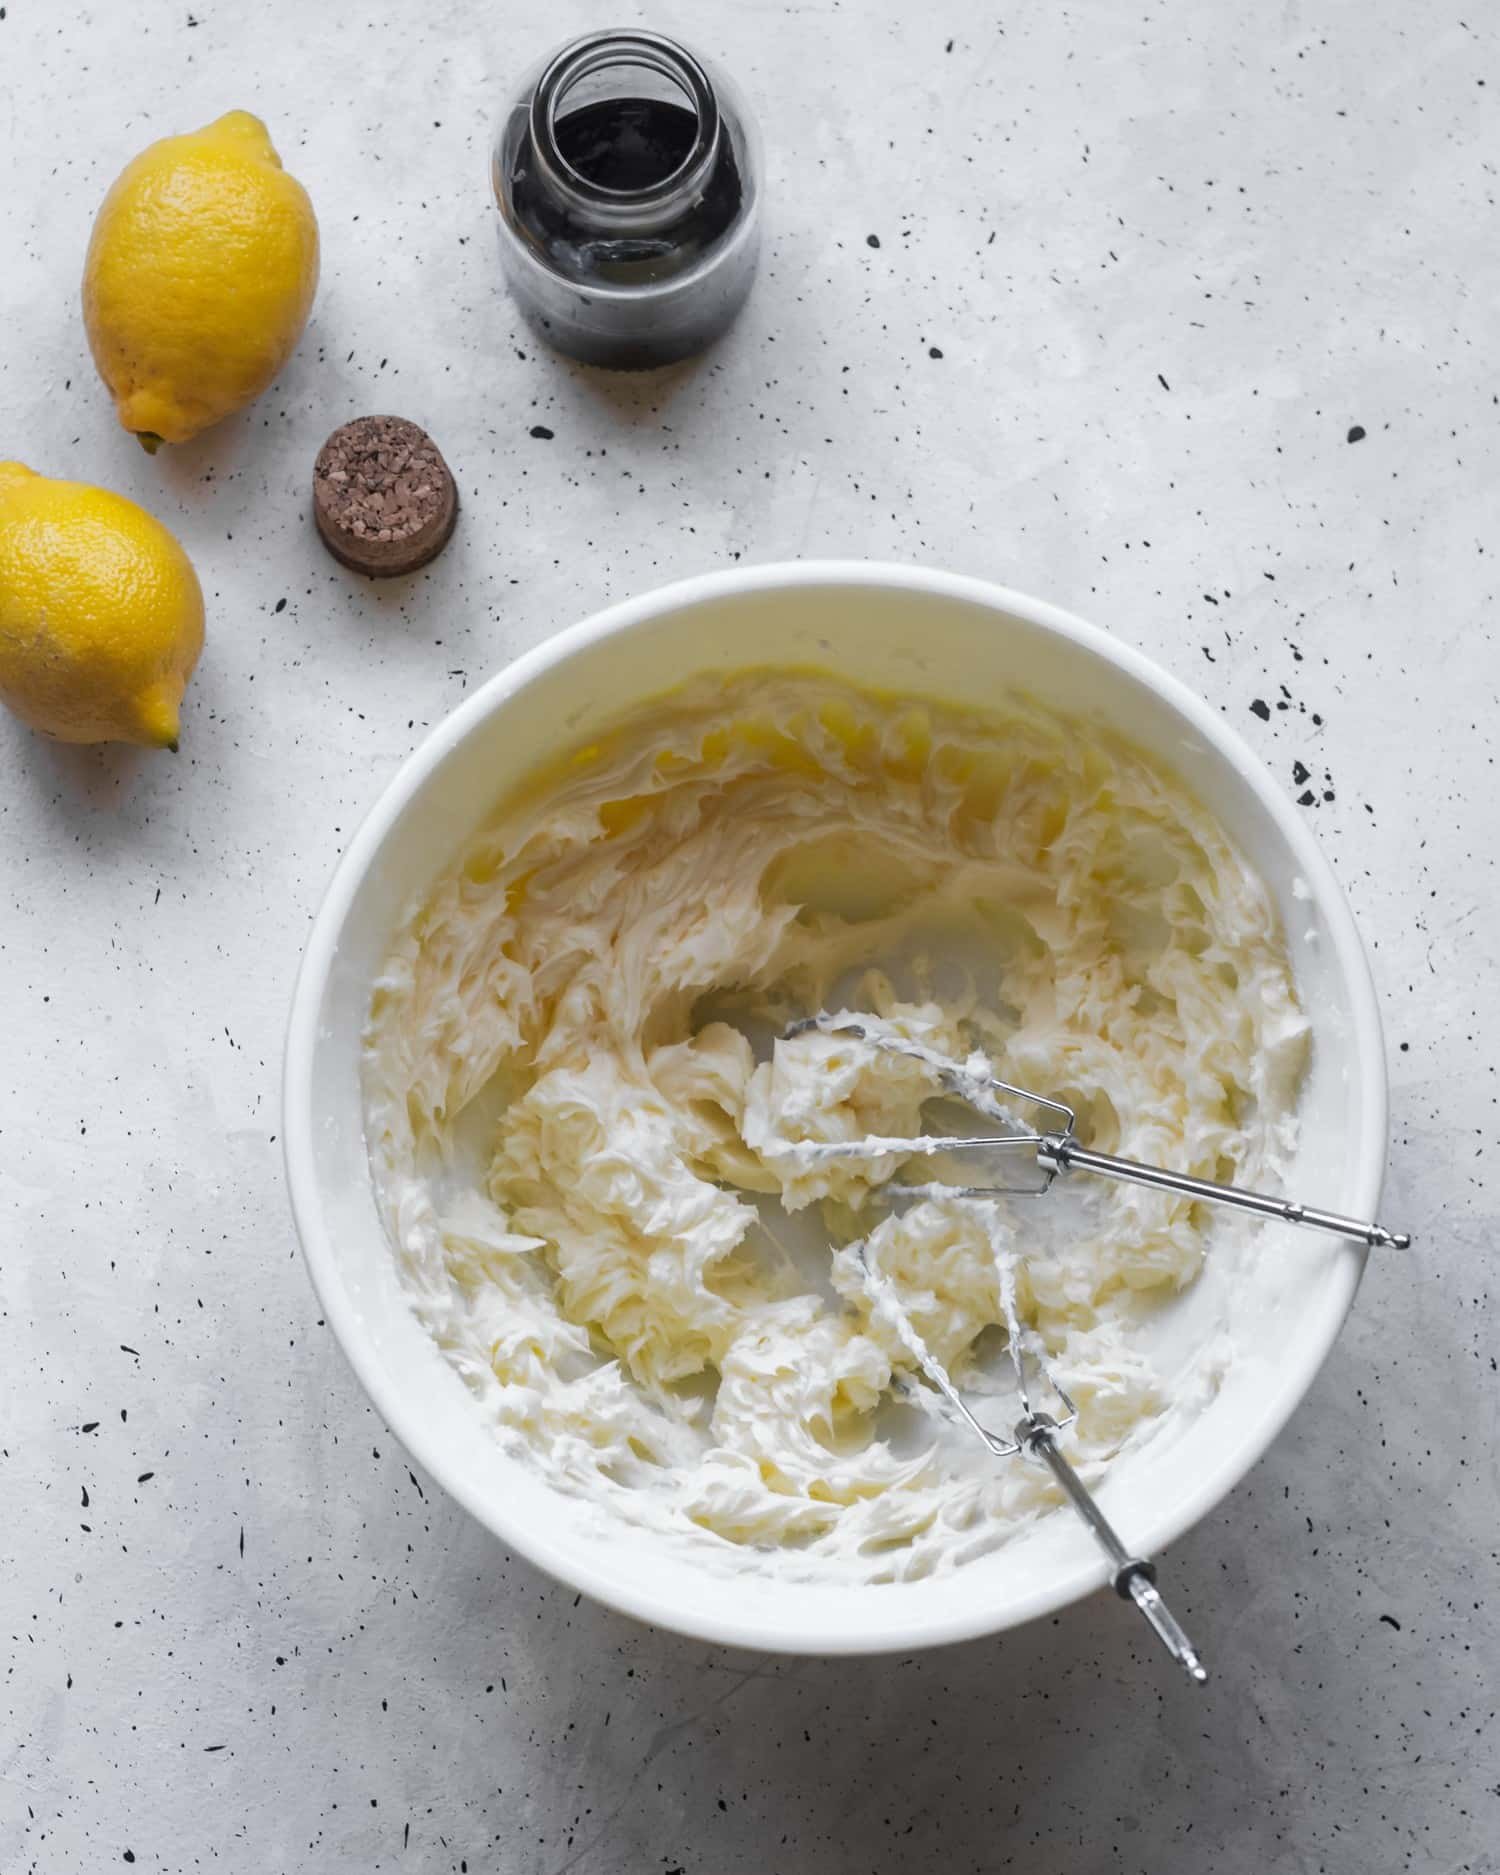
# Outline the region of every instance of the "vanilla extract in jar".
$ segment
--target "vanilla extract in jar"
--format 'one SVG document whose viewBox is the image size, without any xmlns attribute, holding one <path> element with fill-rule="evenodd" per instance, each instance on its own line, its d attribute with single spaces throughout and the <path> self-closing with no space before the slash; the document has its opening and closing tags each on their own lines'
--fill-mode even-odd
<svg viewBox="0 0 1500 1875">
<path fill-rule="evenodd" d="M 566 45 L 523 85 L 500 125 L 493 152 L 492 179 L 500 215 L 502 261 L 508 284 L 524 316 L 548 344 L 586 363 L 639 369 L 669 363 L 703 350 L 731 324 L 750 290 L 758 256 L 759 168 L 753 129 L 731 85 L 686 48 L 657 34 L 611 30 Z"/>
</svg>

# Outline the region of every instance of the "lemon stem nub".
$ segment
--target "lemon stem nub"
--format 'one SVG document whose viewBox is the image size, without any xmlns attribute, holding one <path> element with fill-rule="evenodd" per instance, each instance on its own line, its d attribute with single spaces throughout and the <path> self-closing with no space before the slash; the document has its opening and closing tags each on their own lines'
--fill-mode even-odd
<svg viewBox="0 0 1500 1875">
<path fill-rule="evenodd" d="M 154 455 L 161 445 L 163 438 L 155 432 L 137 432 L 137 439 L 145 451 L 150 455 Z"/>
</svg>

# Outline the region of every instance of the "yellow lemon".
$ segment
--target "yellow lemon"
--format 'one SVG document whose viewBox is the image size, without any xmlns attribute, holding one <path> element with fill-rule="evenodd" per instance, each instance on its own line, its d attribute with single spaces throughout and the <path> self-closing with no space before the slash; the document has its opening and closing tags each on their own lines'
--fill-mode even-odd
<svg viewBox="0 0 1500 1875">
<path fill-rule="evenodd" d="M 18 462 L 0 462 L 0 701 L 33 728 L 67 742 L 127 741 L 154 747 L 177 747 L 180 702 L 203 645 L 204 606 L 193 564 L 173 536 L 137 504 L 96 486 L 44 478 Z"/>
<path fill-rule="evenodd" d="M 252 401 L 270 385 L 294 349 L 313 302 L 318 276 L 318 228 L 304 188 L 284 170 L 261 120 L 238 110 L 195 132 L 162 139 L 136 157 L 113 184 L 96 218 L 85 265 L 82 305 L 91 351 L 124 426 L 152 450 L 160 440 L 180 443 Z"/>
</svg>

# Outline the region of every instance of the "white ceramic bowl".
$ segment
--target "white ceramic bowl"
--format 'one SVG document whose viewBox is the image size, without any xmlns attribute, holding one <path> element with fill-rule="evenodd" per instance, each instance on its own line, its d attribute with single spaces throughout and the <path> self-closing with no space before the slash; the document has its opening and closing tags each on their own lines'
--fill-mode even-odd
<svg viewBox="0 0 1500 1875">
<path fill-rule="evenodd" d="M 313 926 L 292 1009 L 285 1067 L 285 1151 L 292 1202 L 311 1275 L 331 1327 L 378 1410 L 413 1458 L 500 1539 L 558 1578 L 625 1613 L 716 1642 L 811 1653 L 902 1651 L 994 1632 L 1058 1609 L 1104 1583 L 1106 1568 L 1078 1521 L 1060 1512 L 994 1553 L 927 1581 L 855 1588 L 712 1572 L 650 1535 L 568 1498 L 500 1451 L 461 1382 L 406 1307 L 372 1191 L 361 1118 L 361 1042 L 371 985 L 398 922 L 501 795 L 551 753 L 585 739 L 603 720 L 695 674 L 762 664 L 815 665 L 867 684 L 981 705 L 1019 686 L 1052 706 L 1102 719 L 1168 761 L 1219 818 L 1277 896 L 1303 1001 L 1314 1023 L 1314 1060 L 1302 1107 L 1301 1147 L 1288 1187 L 1306 1199 L 1366 1217 L 1376 1214 L 1386 1145 L 1385 1055 L 1368 967 L 1340 888 L 1303 823 L 1248 749 L 1199 698 L 1120 641 L 1048 605 L 977 581 L 919 569 L 848 562 L 785 564 L 704 576 L 614 607 L 550 640 L 494 677 L 440 724 L 401 768 L 349 845 Z M 1360 1249 L 1268 1225 L 1231 1302 L 1215 1261 L 1189 1293 L 1175 1332 L 1191 1339 L 1227 1309 L 1236 1356 L 1219 1395 L 1181 1430 L 1122 1458 L 1109 1471 L 1101 1499 L 1131 1547 L 1155 1555 L 1213 1507 L 1254 1464 L 1303 1399 L 1349 1308 L 1364 1264 Z"/>
</svg>

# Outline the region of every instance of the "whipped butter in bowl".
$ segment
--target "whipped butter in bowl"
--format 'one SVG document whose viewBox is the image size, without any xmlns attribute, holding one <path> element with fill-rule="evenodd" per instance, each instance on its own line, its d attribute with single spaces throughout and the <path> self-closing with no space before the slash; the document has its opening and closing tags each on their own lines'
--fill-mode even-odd
<svg viewBox="0 0 1500 1875">
<path fill-rule="evenodd" d="M 558 1574 L 639 1614 L 713 1637 L 828 1650 L 907 1645 L 993 1628 L 1069 1599 L 1100 1579 L 1042 1469 L 956 1437 L 914 1381 L 912 1356 L 862 1280 L 848 1246 L 867 1238 L 929 1349 L 982 1402 L 1005 1349 L 1006 1289 L 1079 1409 L 1069 1454 L 1139 1542 L 1160 1542 L 1295 1404 L 1290 1380 L 1358 1277 L 1359 1252 L 1297 1245 L 1164 1192 L 1102 1185 L 1047 1201 L 929 1199 L 882 1209 L 870 1189 L 890 1168 L 788 1156 L 783 1143 L 917 1134 L 932 1087 L 917 1068 L 848 1036 L 784 1031 L 813 1011 L 852 1008 L 949 1057 L 981 1048 L 1002 1078 L 1065 1098 L 1090 1144 L 1213 1179 L 1274 1187 L 1315 1140 L 1325 1190 L 1338 1179 L 1326 1149 L 1361 1090 L 1336 1057 L 1365 1039 L 1324 990 L 1347 962 L 1301 854 L 1277 871 L 1242 799 L 1203 788 L 1206 737 L 1151 734 L 1151 711 L 1110 713 L 1041 653 L 966 684 L 938 649 L 926 671 L 900 646 L 890 584 L 871 595 L 791 568 L 815 600 L 781 622 L 782 657 L 746 669 L 707 613 L 720 664 L 653 683 L 668 658 L 643 657 L 634 699 L 605 669 L 460 822 L 451 787 L 437 837 L 380 881 L 381 915 L 361 919 L 364 1003 L 353 1033 L 354 981 L 338 985 L 339 1089 L 353 1066 L 384 1270 L 362 1249 L 362 1314 L 382 1317 L 372 1392 L 418 1424 L 414 1448 L 489 1523 Z M 568 658 L 544 647 L 542 693 Z M 958 643 L 979 644 L 974 621 L 954 617 Z M 451 1431 L 422 1425 L 424 1392 Z M 619 655 L 629 622 L 595 648 Z"/>
<path fill-rule="evenodd" d="M 927 1080 L 867 1043 L 806 1033 L 757 1055 L 747 1034 L 823 1007 L 850 978 L 905 1034 L 960 1057 L 981 1040 L 1003 1079 L 1064 1091 L 1108 1149 L 1255 1184 L 1284 1160 L 1307 1037 L 1270 896 L 1207 813 L 1141 753 L 1073 721 L 1020 706 L 992 715 L 878 697 L 811 674 L 760 672 L 688 688 L 627 715 L 499 810 L 401 932 L 375 989 L 365 1081 L 376 1183 L 413 1303 L 506 1445 L 558 1483 L 738 1566 L 839 1571 L 870 1580 L 929 1570 L 998 1542 L 1048 1497 L 1045 1473 L 911 1426 L 899 1446 L 882 1433 L 880 1413 L 914 1377 L 911 1361 L 836 1249 L 863 1230 L 869 1166 L 796 1171 L 776 1142 L 918 1133 Z M 1131 1333 L 1154 1302 L 1193 1281 L 1218 1222 L 1173 1194 L 1110 1188 L 1068 1209 L 927 1199 L 878 1226 L 882 1267 L 897 1270 L 925 1341 L 961 1381 L 1002 1322 L 1001 1270 L 1014 1261 L 1022 1305 L 1080 1410 L 1076 1450 L 1101 1461 L 1168 1404 L 1165 1383 Z M 827 1288 L 790 1256 L 757 1200 L 769 1193 L 790 1210 L 826 1204 Z M 899 956 L 916 982 L 902 994 L 889 971 Z M 746 1026 L 701 1011 L 743 1007 Z"/>
</svg>

